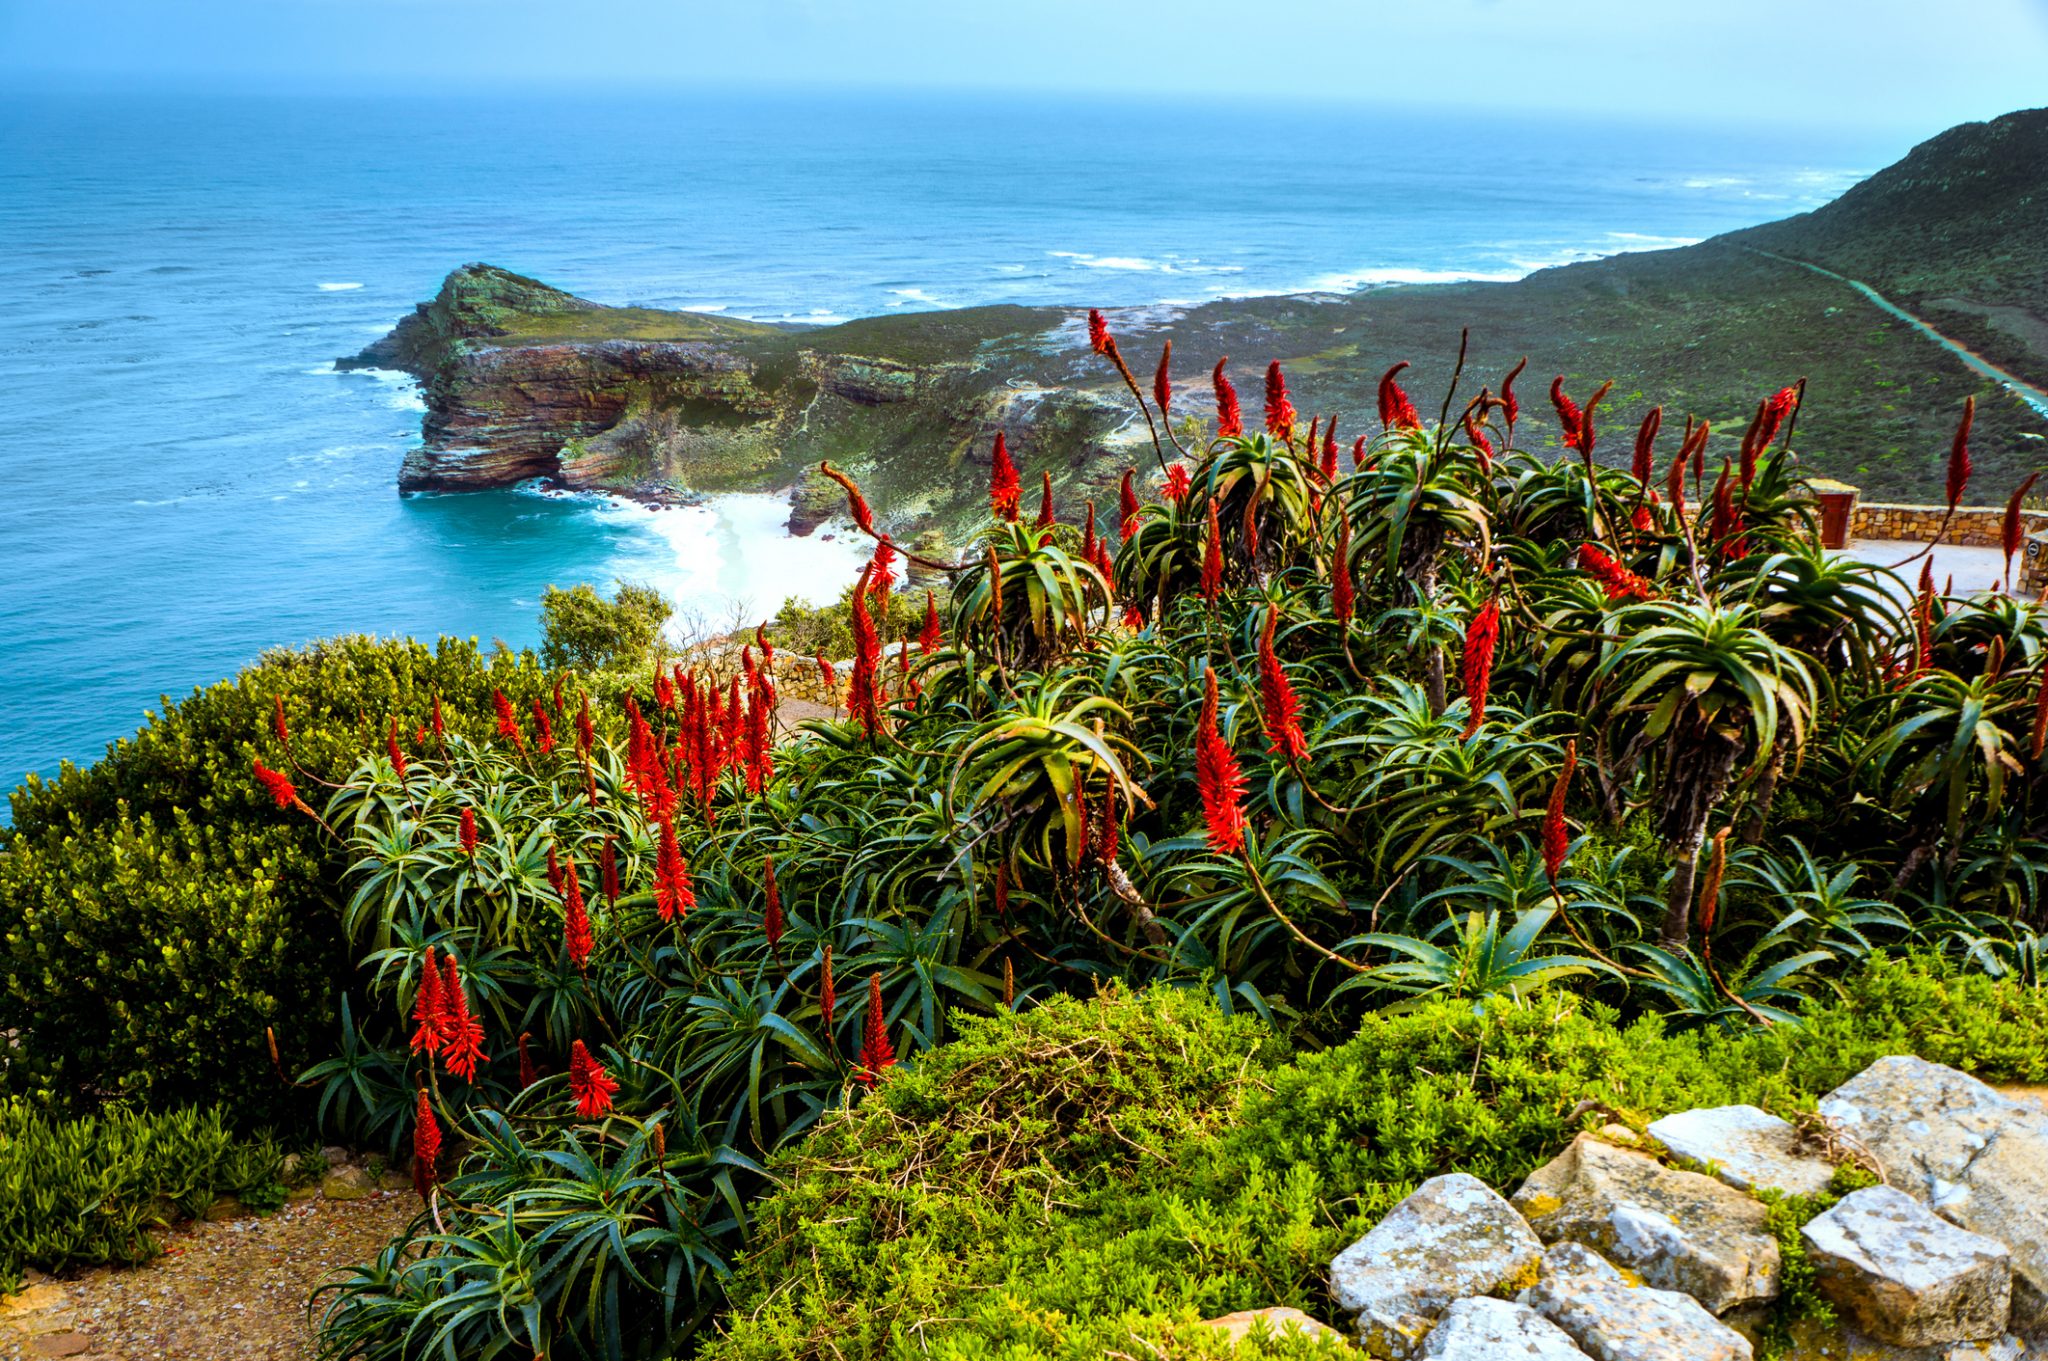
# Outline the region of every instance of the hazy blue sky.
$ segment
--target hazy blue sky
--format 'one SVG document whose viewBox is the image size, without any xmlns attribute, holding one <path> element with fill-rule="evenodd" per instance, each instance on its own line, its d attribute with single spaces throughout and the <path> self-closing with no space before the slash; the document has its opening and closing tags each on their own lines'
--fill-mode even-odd
<svg viewBox="0 0 2048 1361">
<path fill-rule="evenodd" d="M 607 81 L 640 87 L 749 84 L 979 87 L 1068 91 L 1291 93 L 1412 104 L 1575 111 L 1638 118 L 1773 120 L 1926 129 L 2048 102 L 2048 0 L 1357 0 L 738 0 L 0 0 L 0 87 L 170 85 L 297 90 L 494 87 Z"/>
</svg>

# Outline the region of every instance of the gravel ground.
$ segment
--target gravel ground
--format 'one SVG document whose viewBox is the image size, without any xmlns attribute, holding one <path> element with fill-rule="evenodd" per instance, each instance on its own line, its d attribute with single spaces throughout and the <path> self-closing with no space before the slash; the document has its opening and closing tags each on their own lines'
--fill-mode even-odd
<svg viewBox="0 0 2048 1361">
<path fill-rule="evenodd" d="M 69 1356 L 127 1361 L 310 1361 L 316 1349 L 306 1302 L 314 1290 L 342 1268 L 370 1258 L 409 1220 L 418 1203 L 410 1192 L 390 1192 L 348 1202 L 317 1197 L 290 1204 L 273 1216 L 188 1225 L 168 1237 L 164 1256 L 141 1268 L 85 1270 L 73 1278 L 40 1281 L 0 1315 L 0 1358 L 10 1361 Z"/>
</svg>

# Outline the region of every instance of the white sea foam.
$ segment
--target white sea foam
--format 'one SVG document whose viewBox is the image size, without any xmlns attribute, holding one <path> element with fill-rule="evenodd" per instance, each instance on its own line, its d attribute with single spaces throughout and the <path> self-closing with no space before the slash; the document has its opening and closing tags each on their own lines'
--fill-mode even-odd
<svg viewBox="0 0 2048 1361">
<path fill-rule="evenodd" d="M 331 361 L 318 366 L 301 371 L 308 376 L 329 376 L 339 372 Z"/>
<path fill-rule="evenodd" d="M 783 495 L 737 494 L 713 497 L 701 506 L 654 508 L 616 498 L 589 498 L 594 514 L 611 523 L 635 528 L 638 544 L 611 565 L 617 578 L 653 583 L 678 604 L 670 631 L 679 640 L 754 624 L 772 616 L 792 595 L 816 606 L 836 601 L 870 556 L 866 539 L 825 529 L 804 538 L 787 533 L 788 501 Z"/>
<path fill-rule="evenodd" d="M 316 284 L 319 290 L 325 292 L 337 292 L 354 290 L 362 288 L 363 284 L 359 282 L 323 282 Z"/>
</svg>

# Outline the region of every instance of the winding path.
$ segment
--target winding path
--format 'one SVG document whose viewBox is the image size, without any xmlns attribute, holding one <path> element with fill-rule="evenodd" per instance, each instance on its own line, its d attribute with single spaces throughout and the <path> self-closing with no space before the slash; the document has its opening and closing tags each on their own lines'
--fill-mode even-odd
<svg viewBox="0 0 2048 1361">
<path fill-rule="evenodd" d="M 2044 418 L 2048 418 L 2048 391 L 2029 383 L 1997 365 L 1886 298 L 1869 285 L 1808 261 L 1750 247 L 1752 253 L 1805 269 L 1849 286 L 1881 310 L 1906 322 L 1922 334 L 1953 353 L 1973 370 L 2003 385 Z"/>
</svg>

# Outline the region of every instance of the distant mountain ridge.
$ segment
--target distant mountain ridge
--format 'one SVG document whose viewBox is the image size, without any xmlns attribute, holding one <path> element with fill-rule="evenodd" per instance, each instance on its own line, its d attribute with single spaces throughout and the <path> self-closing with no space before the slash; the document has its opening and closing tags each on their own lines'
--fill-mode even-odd
<svg viewBox="0 0 2048 1361">
<path fill-rule="evenodd" d="M 2048 109 L 1950 129 L 1817 211 L 1675 250 L 1629 254 L 1541 271 L 1517 282 L 1392 286 L 1354 294 L 1230 299 L 1188 308 L 1149 307 L 1109 313 L 1126 355 L 1144 371 L 1171 338 L 1180 393 L 1174 417 L 1207 413 L 1207 370 L 1226 355 L 1247 392 L 1269 357 L 1283 361 L 1302 415 L 1335 415 L 1345 440 L 1376 429 L 1375 382 L 1392 362 L 1410 360 L 1409 388 L 1433 415 L 1470 329 L 1461 401 L 1527 355 L 1519 444 L 1555 446 L 1542 391 L 1555 373 L 1577 394 L 1613 379 L 1601 456 L 1625 457 L 1628 431 L 1653 403 L 1665 406 L 1667 432 L 1692 416 L 1713 422 L 1709 459 L 1731 453 L 1759 397 L 1804 376 L 1809 381 L 1798 446 L 1810 469 L 1858 484 L 1871 499 L 1928 500 L 1938 496 L 1949 435 L 1964 398 L 1978 398 L 1974 499 L 1997 499 L 2048 459 L 2048 422 L 2011 393 L 1844 282 L 1801 266 L 1802 260 L 1866 284 L 2025 381 L 2048 386 Z M 1005 306 L 895 314 L 808 329 L 697 314 L 601 306 L 495 267 L 474 264 L 451 273 L 438 296 L 351 362 L 406 368 L 424 381 L 424 440 L 400 473 L 404 490 L 461 490 L 536 478 L 663 501 L 709 491 L 792 488 L 792 527 L 804 533 L 837 509 L 838 491 L 814 472 L 826 457 L 860 477 L 899 530 L 965 528 L 980 507 L 990 441 L 1002 429 L 1030 475 L 1050 473 L 1062 507 L 1109 503 L 1124 467 L 1151 464 L 1151 444 L 1116 376 L 1087 348 L 1079 308 Z"/>
</svg>

